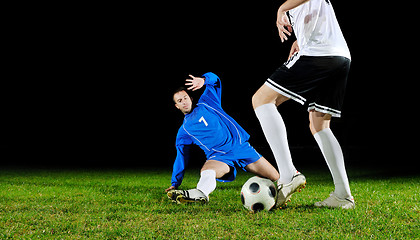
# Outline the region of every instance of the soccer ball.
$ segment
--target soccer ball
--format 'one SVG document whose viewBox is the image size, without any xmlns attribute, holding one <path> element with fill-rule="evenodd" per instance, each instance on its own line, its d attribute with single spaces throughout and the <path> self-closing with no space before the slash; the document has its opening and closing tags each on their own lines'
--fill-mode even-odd
<svg viewBox="0 0 420 240">
<path fill-rule="evenodd" d="M 241 200 L 245 208 L 251 211 L 255 212 L 263 210 L 269 211 L 275 205 L 277 192 L 276 188 L 272 181 L 268 179 L 255 176 L 247 180 L 243 186 L 241 190 Z"/>
</svg>

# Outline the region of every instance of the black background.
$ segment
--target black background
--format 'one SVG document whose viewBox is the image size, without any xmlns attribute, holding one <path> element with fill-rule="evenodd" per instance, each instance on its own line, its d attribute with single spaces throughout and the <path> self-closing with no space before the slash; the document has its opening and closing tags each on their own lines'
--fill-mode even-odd
<svg viewBox="0 0 420 240">
<path fill-rule="evenodd" d="M 10 31 L 8 35 L 10 55 L 5 66 L 7 73 L 1 88 L 2 108 L 1 161 L 3 165 L 99 167 L 153 167 L 170 168 L 176 155 L 174 144 L 177 131 L 184 116 L 175 108 L 171 98 L 173 90 L 182 85 L 189 74 L 200 75 L 209 71 L 216 73 L 223 82 L 222 106 L 251 136 L 250 143 L 270 161 L 275 162 L 251 106 L 251 97 L 271 73 L 286 60 L 294 37 L 281 44 L 275 24 L 277 10 L 282 2 L 268 1 L 252 2 L 232 1 L 173 1 L 126 5 L 90 5 L 54 6 L 48 10 L 31 11 L 30 6 L 13 9 L 17 14 L 10 18 Z M 332 120 L 332 128 L 343 148 L 347 165 L 356 167 L 371 166 L 395 166 L 394 161 L 410 163 L 407 151 L 396 147 L 402 145 L 410 132 L 403 132 L 404 112 L 396 102 L 402 92 L 397 87 L 405 71 L 396 60 L 401 58 L 397 50 L 391 50 L 402 41 L 389 35 L 389 26 L 382 21 L 382 17 L 370 13 L 383 11 L 379 6 L 360 5 L 349 1 L 331 1 L 352 55 L 352 61 L 342 118 Z M 300 104 L 290 101 L 278 107 L 286 123 L 293 158 L 297 167 L 325 165 L 308 127 L 308 112 Z M 204 155 L 197 147 L 192 165 L 199 166 L 205 161 Z M 201 92 L 191 94 L 197 101 Z"/>
</svg>

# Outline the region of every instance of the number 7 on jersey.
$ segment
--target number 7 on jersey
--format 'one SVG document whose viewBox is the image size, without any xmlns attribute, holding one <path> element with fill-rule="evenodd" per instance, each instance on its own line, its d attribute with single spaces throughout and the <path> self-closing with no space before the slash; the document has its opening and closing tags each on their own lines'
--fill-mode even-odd
<svg viewBox="0 0 420 240">
<path fill-rule="evenodd" d="M 203 115 L 199 120 L 199 122 L 204 122 L 204 123 L 207 128 L 208 124 L 204 118 Z"/>
</svg>

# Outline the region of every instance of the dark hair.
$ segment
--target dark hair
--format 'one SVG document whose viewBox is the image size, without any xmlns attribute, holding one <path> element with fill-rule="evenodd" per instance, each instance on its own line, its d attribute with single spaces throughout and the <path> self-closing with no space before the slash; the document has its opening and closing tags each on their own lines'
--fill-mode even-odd
<svg viewBox="0 0 420 240">
<path fill-rule="evenodd" d="M 175 103 L 174 96 L 175 94 L 179 92 L 183 91 L 187 92 L 187 88 L 183 86 L 181 87 L 180 87 L 174 90 L 172 94 L 172 99 Z"/>
</svg>

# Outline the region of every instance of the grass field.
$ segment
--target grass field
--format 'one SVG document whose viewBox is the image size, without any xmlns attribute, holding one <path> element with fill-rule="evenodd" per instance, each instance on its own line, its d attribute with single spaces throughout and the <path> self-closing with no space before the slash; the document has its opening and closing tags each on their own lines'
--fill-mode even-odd
<svg viewBox="0 0 420 240">
<path fill-rule="evenodd" d="M 171 172 L 166 170 L 33 170 L 1 169 L 0 174 L 0 239 L 180 239 L 284 239 L 420 239 L 420 176 L 388 177 L 384 174 L 376 177 L 369 171 L 361 172 L 349 171 L 351 186 L 357 205 L 355 210 L 319 209 L 313 207 L 314 202 L 325 199 L 333 188 L 332 181 L 328 172 L 308 170 L 302 172 L 306 175 L 308 184 L 304 191 L 293 196 L 292 201 L 286 209 L 251 214 L 242 207 L 240 200 L 241 185 L 252 175 L 240 172 L 236 181 L 229 183 L 219 183 L 216 190 L 210 197 L 210 203 L 205 205 L 177 205 L 168 200 L 164 191 L 170 181 Z M 199 177 L 198 170 L 191 170 L 186 173 L 182 188 L 194 188 Z"/>
</svg>

